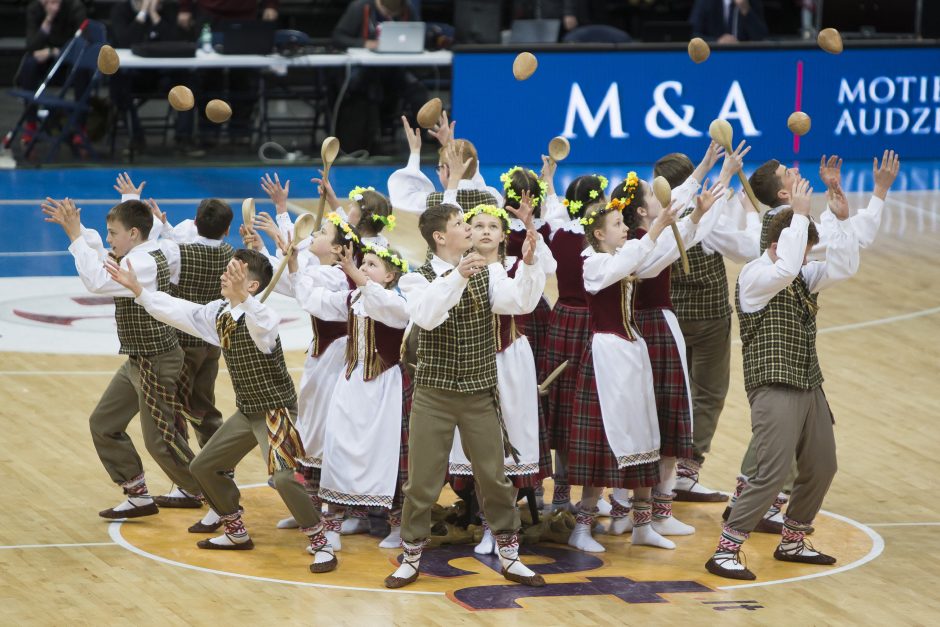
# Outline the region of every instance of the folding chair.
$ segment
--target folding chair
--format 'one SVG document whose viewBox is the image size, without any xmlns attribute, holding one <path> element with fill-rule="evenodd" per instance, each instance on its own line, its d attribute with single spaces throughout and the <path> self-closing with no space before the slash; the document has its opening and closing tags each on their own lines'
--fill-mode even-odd
<svg viewBox="0 0 940 627">
<path fill-rule="evenodd" d="M 49 112 L 41 121 L 36 132 L 25 146 L 24 157 L 28 159 L 36 145 L 41 139 L 52 140 L 44 161 L 50 161 L 56 156 L 63 140 L 79 135 L 82 146 L 86 147 L 91 155 L 96 156 L 84 130 L 78 123 L 81 116 L 89 111 L 89 98 L 96 89 L 101 76 L 97 68 L 97 59 L 100 49 L 106 40 L 106 28 L 101 22 L 89 20 L 80 35 L 67 42 L 60 57 L 36 92 L 20 89 L 9 90 L 9 94 L 22 100 L 25 106 L 24 112 L 9 136 L 10 143 L 21 130 L 27 118 L 29 109 L 33 107 L 45 109 Z M 49 88 L 62 67 L 68 68 L 63 84 L 55 93 Z M 82 90 L 76 86 L 76 80 L 81 72 L 91 73 L 88 83 Z M 65 115 L 65 121 L 56 135 L 50 132 L 61 115 Z M 80 154 L 79 147 L 69 141 L 69 146 L 76 157 Z M 71 99 L 66 96 L 69 90 L 75 90 L 75 98 Z"/>
</svg>

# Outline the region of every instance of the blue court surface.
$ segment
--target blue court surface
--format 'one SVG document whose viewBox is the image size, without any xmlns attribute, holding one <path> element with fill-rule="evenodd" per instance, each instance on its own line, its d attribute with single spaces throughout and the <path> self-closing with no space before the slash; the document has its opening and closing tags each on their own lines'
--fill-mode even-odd
<svg viewBox="0 0 940 627">
<path fill-rule="evenodd" d="M 45 223 L 39 205 L 46 196 L 74 198 L 82 210 L 83 224 L 104 234 L 106 213 L 120 198 L 112 188 L 120 168 L 96 169 L 20 170 L 0 171 L 0 276 L 69 276 L 75 274 L 66 236 L 57 225 Z M 278 173 L 282 181 L 290 180 L 292 200 L 308 199 L 318 195 L 309 178 L 318 176 L 316 167 L 269 166 L 229 168 L 130 168 L 126 170 L 136 183 L 147 181 L 143 197 L 156 199 L 173 224 L 192 217 L 200 198 L 222 197 L 235 205 L 246 197 L 256 197 L 258 211 L 274 211 L 260 187 L 260 179 L 265 172 Z M 387 179 L 394 167 L 337 165 L 331 173 L 332 184 L 341 198 L 355 185 L 372 186 L 384 193 Z M 902 172 L 891 191 L 899 192 L 940 190 L 940 161 L 902 161 Z M 651 176 L 651 166 L 612 166 L 608 164 L 592 169 L 588 166 L 568 167 L 561 165 L 556 176 L 556 188 L 561 195 L 569 182 L 579 175 L 593 173 L 605 175 L 614 186 L 633 168 L 647 181 Z M 871 162 L 854 162 L 843 165 L 843 187 L 849 192 L 866 192 L 872 189 Z M 797 163 L 818 191 L 824 188 L 818 179 L 816 162 Z M 488 166 L 484 164 L 483 175 L 490 185 L 499 186 L 499 175 L 510 166 Z M 437 184 L 437 174 L 429 163 L 423 170 Z M 232 242 L 238 246 L 237 230 Z"/>
</svg>

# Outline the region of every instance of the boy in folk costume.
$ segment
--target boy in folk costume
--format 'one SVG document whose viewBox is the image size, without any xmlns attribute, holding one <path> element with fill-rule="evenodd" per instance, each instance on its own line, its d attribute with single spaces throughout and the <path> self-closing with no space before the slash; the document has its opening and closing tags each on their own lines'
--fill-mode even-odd
<svg viewBox="0 0 940 627">
<path fill-rule="evenodd" d="M 395 251 L 367 244 L 361 249 L 362 263 L 357 267 L 352 245 L 345 249 L 341 262 L 342 267 L 357 289 L 336 290 L 324 296 L 324 308 L 348 318 L 348 338 L 344 371 L 338 374 L 328 414 L 324 446 L 320 497 L 337 506 L 329 516 L 342 519 L 345 506 L 387 507 L 391 533 L 378 544 L 382 548 L 400 548 L 402 488 L 407 478 L 407 416 L 410 403 L 410 385 L 400 359 L 400 348 L 409 319 L 405 301 L 397 287 L 398 280 L 408 269 L 408 264 Z"/>
<path fill-rule="evenodd" d="M 308 549 L 315 557 L 310 572 L 319 573 L 335 569 L 337 563 L 317 511 L 302 487 L 294 478 L 294 467 L 304 455 L 302 443 L 293 423 L 296 407 L 296 393 L 285 363 L 278 333 L 279 315 L 254 297 L 267 286 L 273 273 L 270 263 L 260 252 L 242 249 L 237 252 L 221 278 L 221 291 L 224 299 L 201 305 L 175 298 L 163 292 L 144 290 L 138 281 L 130 264 L 126 270 L 112 263 L 107 266 L 111 276 L 135 294 L 136 302 L 158 319 L 221 347 L 232 381 L 238 409 L 223 425 L 191 464 L 193 476 L 197 479 L 209 504 L 222 520 L 224 535 L 197 542 L 199 548 L 221 550 L 247 550 L 254 547 L 242 520 L 238 487 L 226 471 L 236 466 L 255 446 L 260 446 L 275 487 L 310 541 Z"/>
<path fill-rule="evenodd" d="M 544 585 L 543 579 L 519 562 L 518 547 L 519 515 L 515 505 L 515 493 L 503 470 L 504 454 L 512 450 L 499 415 L 497 394 L 496 343 L 493 314 L 520 314 L 533 309 L 544 287 L 545 276 L 535 259 L 536 237 L 531 233 L 524 248 L 523 263 L 512 280 L 500 263 L 486 265 L 482 255 L 469 251 L 472 245 L 470 229 L 458 207 L 441 205 L 425 210 L 418 223 L 423 237 L 435 254 L 419 270 L 405 275 L 400 283 L 413 324 L 421 329 L 418 342 L 414 397 L 410 421 L 408 480 L 402 517 L 403 563 L 385 582 L 386 587 L 397 588 L 411 583 L 418 578 L 422 551 L 430 534 L 430 510 L 436 502 L 444 479 L 455 428 L 460 429 L 462 440 L 474 469 L 486 517 L 496 536 L 504 578 L 528 585 Z"/>
<path fill-rule="evenodd" d="M 515 488 L 533 488 L 541 483 L 541 424 L 539 418 L 538 382 L 533 353 L 527 338 L 517 327 L 515 315 L 494 315 L 497 336 L 496 361 L 500 408 L 510 440 L 519 452 L 517 460 L 508 455 L 504 462 L 504 471 Z M 502 263 L 510 277 L 515 275 L 522 260 L 505 254 L 510 218 L 506 210 L 490 205 L 479 205 L 464 214 L 464 219 L 471 227 L 473 250 L 483 256 L 486 264 Z M 464 452 L 459 430 L 454 439 L 450 456 L 450 472 L 453 477 L 472 476 L 474 468 Z M 495 540 L 484 514 L 482 518 L 483 538 L 474 551 L 479 554 L 495 554 Z M 533 213 L 527 193 L 522 193 L 516 216 L 527 228 L 534 227 Z M 554 271 L 555 264 L 544 242 L 538 239 L 536 254 L 544 272 Z"/>
<path fill-rule="evenodd" d="M 569 545 L 588 552 L 604 552 L 604 547 L 591 538 L 591 528 L 596 514 L 598 496 L 605 487 L 634 489 L 632 543 L 671 548 L 675 545 L 651 529 L 651 488 L 659 482 L 660 443 L 652 376 L 647 348 L 631 320 L 635 275 L 650 258 L 657 259 L 672 252 L 676 241 L 661 232 L 675 220 L 676 210 L 667 209 L 660 212 L 646 236 L 638 240 L 628 240 L 629 229 L 624 224 L 619 201 L 589 205 L 582 220 L 588 245 L 584 251 L 583 280 L 591 315 L 592 336 L 580 360 L 568 451 L 568 476 L 570 484 L 583 486 L 576 525 L 568 541 Z"/>
<path fill-rule="evenodd" d="M 755 576 L 739 558 L 742 545 L 782 488 L 795 453 L 798 473 L 784 520 L 781 541 L 774 554 L 775 560 L 824 565 L 835 564 L 835 558 L 816 551 L 804 538 L 817 514 L 837 469 L 832 415 L 822 387 L 823 380 L 816 351 L 816 320 L 818 292 L 856 274 L 859 261 L 859 242 L 849 222 L 840 220 L 830 234 L 825 261 L 806 262 L 811 247 L 819 241 L 815 226 L 809 218 L 811 190 L 805 178 L 795 181 L 789 194 L 791 209 L 776 213 L 767 231 L 768 248 L 761 257 L 747 264 L 739 274 L 736 296 L 743 349 L 745 386 L 751 407 L 752 443 L 757 453 L 757 471 L 735 504 L 721 534 L 715 554 L 704 565 L 709 572 L 726 578 L 752 580 Z"/>
<path fill-rule="evenodd" d="M 457 200 L 462 207 L 474 207 L 481 204 L 500 205 L 503 199 L 495 188 L 487 186 L 479 171 L 479 163 L 476 147 L 467 139 L 454 139 L 455 122 L 448 123 L 447 115 L 444 111 L 440 123 L 430 132 L 440 143 L 440 159 L 437 168 L 438 177 L 442 187 L 447 190 L 452 174 L 458 169 L 452 167 L 445 157 L 445 150 L 453 144 L 462 163 L 469 162 L 469 166 L 457 176 Z M 421 129 L 412 129 L 404 115 L 402 121 L 410 149 L 410 155 L 406 167 L 391 173 L 387 185 L 392 205 L 406 211 L 419 214 L 428 208 L 443 202 L 443 193 L 435 191 L 434 183 L 420 170 L 421 145 Z"/>
<path fill-rule="evenodd" d="M 730 377 L 731 313 L 724 258 L 743 264 L 759 255 L 755 234 L 760 230 L 760 217 L 745 198 L 736 197 L 730 199 L 711 232 L 698 244 L 686 246 L 690 272 L 686 275 L 679 260 L 673 264 L 670 275 L 669 294 L 686 345 L 686 356 L 692 400 L 693 437 L 691 456 L 679 458 L 677 463 L 676 500 L 700 502 L 718 502 L 727 500 L 727 495 L 699 484 L 699 473 L 713 438 L 728 389 Z M 712 141 L 698 167 L 683 153 L 673 153 L 660 158 L 654 166 L 654 175 L 664 177 L 673 189 L 673 198 L 690 200 L 682 210 L 686 212 L 693 210 L 691 185 L 698 186 L 720 157 L 723 150 Z M 744 218 L 748 227 L 742 230 L 738 225 L 743 205 L 749 207 Z M 742 160 L 749 148 L 745 150 L 742 143 L 736 152 Z"/>
<path fill-rule="evenodd" d="M 819 175 L 827 187 L 827 207 L 818 223 L 814 223 L 820 240 L 811 249 L 810 256 L 825 255 L 831 237 L 840 233 L 840 222 L 847 221 L 858 239 L 860 248 L 866 248 L 873 242 L 879 228 L 886 195 L 899 171 L 899 158 L 893 151 L 885 150 L 880 165 L 877 159 L 873 159 L 874 192 L 867 207 L 850 217 L 849 205 L 841 186 L 841 159 L 835 156 L 829 158 L 821 157 Z M 769 226 L 774 216 L 790 206 L 790 192 L 794 181 L 799 178 L 799 170 L 783 166 L 774 159 L 759 167 L 749 178 L 758 200 L 772 208 L 763 215 L 759 250 L 764 253 L 769 243 L 767 237 Z M 780 533 L 784 525 L 782 510 L 788 501 L 798 470 L 794 461 L 781 491 L 762 519 L 754 528 L 755 532 Z M 723 515 L 726 521 L 738 497 L 748 487 L 748 478 L 757 473 L 757 452 L 751 444 L 745 454 L 732 498 Z"/>
<path fill-rule="evenodd" d="M 152 317 L 134 301 L 133 294 L 110 277 L 102 262 L 112 254 L 126 268 L 132 261 L 141 272 L 141 282 L 150 289 L 170 290 L 171 268 L 166 255 L 157 242 L 148 239 L 154 220 L 149 207 L 138 200 L 129 200 L 112 207 L 107 216 L 109 254 L 97 236 L 98 249 L 94 249 L 83 232 L 79 211 L 71 200 L 56 201 L 50 198 L 41 206 L 47 221 L 59 224 L 72 242 L 70 247 L 80 278 L 90 293 L 114 296 L 116 321 L 121 354 L 128 355 L 128 361 L 118 370 L 89 419 L 92 436 L 98 456 L 113 481 L 122 487 L 127 497 L 121 504 L 98 513 L 101 517 L 111 519 L 134 518 L 158 513 L 158 508 L 148 491 L 140 458 L 125 428 L 137 413 L 141 413 L 141 429 L 147 450 L 172 481 L 190 496 L 197 497 L 202 491 L 188 468 L 193 455 L 184 434 L 181 409 L 175 400 L 177 381 L 183 362 L 183 354 L 173 329 Z"/>
</svg>

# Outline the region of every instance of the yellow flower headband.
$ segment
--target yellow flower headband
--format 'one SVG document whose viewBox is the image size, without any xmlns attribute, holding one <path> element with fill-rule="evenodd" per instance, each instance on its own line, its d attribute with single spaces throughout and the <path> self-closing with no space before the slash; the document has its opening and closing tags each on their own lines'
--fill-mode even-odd
<svg viewBox="0 0 940 627">
<path fill-rule="evenodd" d="M 350 192 L 348 196 L 349 199 L 360 203 L 363 200 L 365 192 L 369 191 L 376 192 L 375 188 L 371 186 L 367 187 L 355 186 Z M 394 215 L 384 216 L 372 213 L 371 218 L 374 222 L 380 222 L 384 224 L 386 228 L 390 231 L 394 230 L 396 223 Z"/>
<path fill-rule="evenodd" d="M 377 214 L 372 214 L 371 219 L 376 222 L 380 222 L 384 224 L 388 231 L 393 231 L 396 225 L 396 220 L 394 215 L 384 216 Z"/>
<path fill-rule="evenodd" d="M 335 212 L 332 212 L 323 217 L 327 220 L 334 224 L 336 228 L 343 232 L 345 239 L 352 241 L 358 245 L 360 242 L 358 237 L 352 229 L 352 227 Z"/>
<path fill-rule="evenodd" d="M 621 211 L 632 203 L 635 197 L 639 184 L 639 179 L 635 171 L 629 171 L 623 185 L 625 195 L 617 199 L 612 198 L 608 206 L 615 201 L 618 200 L 620 204 L 619 208 Z"/>
<path fill-rule="evenodd" d="M 356 186 L 349 192 L 348 196 L 349 200 L 360 201 L 363 199 L 364 192 L 369 191 L 375 191 L 374 187 L 364 187 Z"/>
<path fill-rule="evenodd" d="M 408 262 L 397 254 L 393 253 L 386 248 L 373 244 L 366 243 L 362 247 L 362 254 L 371 253 L 390 263 L 397 268 L 403 273 L 409 272 L 409 266 Z"/>
<path fill-rule="evenodd" d="M 569 212 L 572 216 L 577 215 L 583 205 L 583 202 L 578 200 L 569 201 L 566 197 L 561 203 L 567 208 Z"/>
<path fill-rule="evenodd" d="M 520 196 L 512 187 L 512 175 L 518 171 L 523 171 L 527 173 L 537 180 L 540 191 L 539 196 L 532 198 L 532 207 L 537 209 L 543 197 L 547 194 L 547 184 L 542 180 L 537 178 L 536 173 L 532 170 L 526 170 L 520 166 L 516 166 L 499 176 L 502 183 L 506 197 L 517 201 L 521 200 Z"/>
<path fill-rule="evenodd" d="M 482 204 L 476 206 L 472 209 L 464 213 L 463 218 L 465 222 L 469 223 L 474 217 L 483 213 L 496 217 L 502 220 L 506 232 L 508 233 L 510 229 L 509 228 L 510 217 L 506 210 L 492 205 L 486 205 Z"/>
</svg>

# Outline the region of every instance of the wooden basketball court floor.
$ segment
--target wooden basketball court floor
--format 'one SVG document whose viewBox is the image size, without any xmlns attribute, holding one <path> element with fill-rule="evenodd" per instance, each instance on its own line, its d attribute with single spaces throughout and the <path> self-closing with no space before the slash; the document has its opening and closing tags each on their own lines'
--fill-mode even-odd
<svg viewBox="0 0 940 627">
<path fill-rule="evenodd" d="M 940 365 L 940 193 L 926 192 L 891 193 L 878 239 L 863 255 L 859 276 L 821 296 L 819 348 L 827 393 L 835 416 L 840 468 L 818 521 L 814 544 L 840 558 L 835 568 L 782 564 L 771 559 L 775 538 L 756 534 L 744 548 L 758 581 L 747 587 L 709 575 L 702 568 L 716 541 L 723 504 L 679 504 L 676 516 L 696 526 L 696 535 L 676 539 L 677 551 L 630 547 L 629 538 L 598 537 L 608 553 L 586 558 L 551 543 L 527 559 L 544 567 L 557 596 L 528 597 L 465 547 L 444 551 L 426 567 L 442 577 L 426 576 L 404 591 L 386 592 L 381 584 L 398 552 L 376 548 L 377 540 L 366 536 L 344 537 L 336 573 L 311 575 L 300 534 L 272 528 L 286 510 L 265 482 L 260 454 L 247 457 L 238 472 L 247 510 L 246 519 L 258 548 L 238 554 L 199 551 L 185 528 L 200 515 L 192 510 L 164 510 L 157 516 L 122 524 L 103 522 L 95 513 L 121 500 L 97 459 L 88 434 L 87 417 L 121 359 L 116 356 L 70 354 L 68 347 L 43 353 L 0 352 L 0 621 L 3 625 L 118 624 L 134 625 L 241 624 L 522 624 L 529 625 L 718 622 L 730 624 L 936 624 L 940 615 L 940 508 L 935 497 L 940 471 L 940 394 L 936 383 Z M 747 404 L 742 385 L 740 343 L 733 345 L 731 390 L 703 476 L 704 484 L 730 491 L 749 436 Z M 403 214 L 393 240 L 413 259 L 424 253 L 411 217 Z M 151 491 L 158 494 L 170 485 L 144 453 Z M 230 412 L 234 398 L 225 372 L 218 383 L 219 408 Z M 299 379 L 303 351 L 289 352 L 288 363 Z M 867 202 L 867 195 L 851 194 L 854 208 Z M 1 279 L 8 297 L 18 279 Z M 136 420 L 129 431 L 140 442 Z"/>
</svg>

